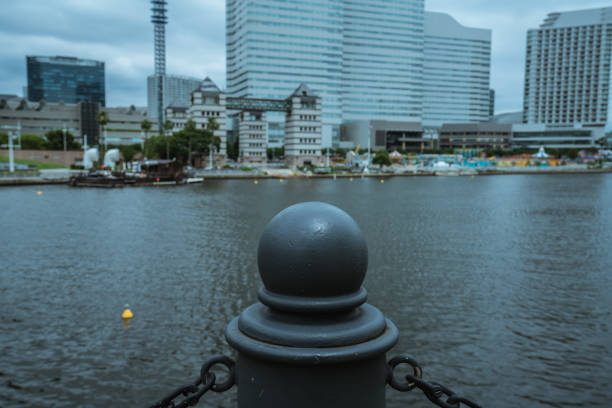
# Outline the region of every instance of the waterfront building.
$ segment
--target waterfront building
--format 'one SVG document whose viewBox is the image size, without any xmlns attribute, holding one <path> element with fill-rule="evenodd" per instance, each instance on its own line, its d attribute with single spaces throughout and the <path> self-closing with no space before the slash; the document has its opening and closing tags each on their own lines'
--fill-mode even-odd
<svg viewBox="0 0 612 408">
<path fill-rule="evenodd" d="M 424 0 L 407 0 L 400 2 L 377 0 L 303 2 L 297 3 L 279 0 L 228 0 L 226 10 L 227 74 L 228 97 L 284 99 L 301 83 L 308 84 L 321 99 L 322 113 L 322 146 L 327 147 L 338 142 L 341 122 L 376 119 L 422 121 L 423 71 Z M 282 130 L 283 115 L 269 113 L 269 132 Z"/>
<path fill-rule="evenodd" d="M 27 56 L 27 84 L 28 100 L 38 102 L 43 100 L 49 103 L 56 103 L 63 102 L 67 104 L 75 104 L 81 102 L 93 102 L 105 107 L 105 66 L 104 62 L 60 56 L 53 57 L 39 56 Z"/>
<path fill-rule="evenodd" d="M 177 107 L 190 107 L 191 93 L 199 87 L 202 82 L 200 79 L 183 76 L 171 75 L 164 75 L 162 80 L 163 98 L 164 110 L 170 106 Z M 147 76 L 147 110 L 149 119 L 155 121 L 158 114 L 158 93 L 157 85 L 158 78 L 154 75 Z"/>
<path fill-rule="evenodd" d="M 444 123 L 439 132 L 439 149 L 454 149 L 455 151 L 470 150 L 484 150 L 488 149 L 495 150 L 510 150 L 512 141 L 512 125 L 507 124 L 490 123 Z"/>
<path fill-rule="evenodd" d="M 343 124 L 341 128 L 341 143 L 344 148 L 350 149 L 358 147 L 365 150 L 369 147 L 372 151 L 381 150 L 394 151 L 392 150 L 411 151 L 420 151 L 433 148 L 432 140 L 424 138 L 424 132 L 420 122 L 407 122 L 376 120 L 369 121 L 356 121 Z"/>
<path fill-rule="evenodd" d="M 87 136 L 87 142 L 90 146 L 105 142 L 100 137 L 100 127 L 96 119 L 97 115 L 101 108 L 98 104 L 83 102 L 76 104 L 37 102 L 30 102 L 21 98 L 7 99 L 0 100 L 0 126 L 21 126 L 21 134 L 32 134 L 44 137 L 48 131 L 65 129 L 73 134 L 79 143 L 83 143 L 85 134 Z M 126 144 L 141 143 L 140 124 L 146 117 L 146 108 L 131 106 L 125 107 L 102 108 L 108 113 L 109 121 L 106 127 L 107 131 L 107 144 Z"/>
<path fill-rule="evenodd" d="M 214 118 L 217 123 L 219 128 L 213 132 L 214 136 L 219 137 L 221 141 L 219 149 L 217 152 L 217 163 L 222 164 L 226 157 L 226 148 L 227 132 L 226 125 L 227 121 L 226 102 L 226 94 L 220 90 L 217 86 L 208 76 L 199 86 L 198 88 L 191 93 L 191 104 L 187 116 L 195 122 L 197 129 L 206 129 L 210 118 Z"/>
<path fill-rule="evenodd" d="M 546 148 L 565 149 L 578 149 L 597 148 L 599 144 L 605 137 L 605 131 L 604 127 L 588 127 L 580 124 L 568 125 L 532 124 L 514 124 L 512 127 L 512 147 L 515 149 L 539 149 L 541 145 Z"/>
<path fill-rule="evenodd" d="M 549 13 L 538 29 L 530 29 L 527 33 L 527 44 L 525 65 L 524 106 L 523 122 L 529 124 L 582 124 L 592 126 L 604 126 L 609 121 L 610 83 L 610 66 L 612 47 L 612 7 L 585 10 Z"/>
<path fill-rule="evenodd" d="M 465 27 L 448 14 L 433 12 L 425 12 L 424 61 L 423 81 L 424 85 L 423 120 L 423 127 L 439 128 L 445 122 L 463 123 L 486 122 L 491 116 L 490 74 L 491 52 L 491 30 L 487 29 Z"/>
<path fill-rule="evenodd" d="M 258 111 L 253 112 L 243 111 L 239 116 L 239 160 L 242 162 L 252 162 L 265 163 L 267 160 L 267 128 L 266 113 Z"/>
<path fill-rule="evenodd" d="M 288 166 L 297 166 L 322 165 L 322 157 L 321 153 L 322 143 L 322 99 L 317 95 L 307 86 L 302 84 L 292 93 L 288 100 L 290 105 L 289 109 L 286 114 L 285 125 L 285 141 L 284 145 L 285 161 Z"/>
<path fill-rule="evenodd" d="M 133 105 L 128 107 L 115 107 L 105 108 L 108 114 L 109 121 L 106 127 L 106 142 L 109 144 L 135 144 L 144 142 L 144 135 L 140 125 L 144 119 L 148 119 L 146 107 L 137 107 Z"/>
</svg>

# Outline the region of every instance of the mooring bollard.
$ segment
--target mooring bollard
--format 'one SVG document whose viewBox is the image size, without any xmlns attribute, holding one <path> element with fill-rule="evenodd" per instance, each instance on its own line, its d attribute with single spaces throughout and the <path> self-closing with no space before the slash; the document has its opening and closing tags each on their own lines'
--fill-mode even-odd
<svg viewBox="0 0 612 408">
<path fill-rule="evenodd" d="M 367 269 L 368 254 L 365 238 L 354 220 L 342 210 L 325 203 L 304 203 L 287 208 L 272 219 L 261 236 L 258 251 L 258 266 L 264 286 L 259 291 L 259 303 L 253 304 L 227 326 L 226 335 L 229 344 L 239 352 L 236 368 L 239 407 L 384 407 L 387 372 L 385 353 L 396 343 L 398 336 L 397 328 L 376 308 L 365 303 L 367 295 L 362 285 Z"/>
<path fill-rule="evenodd" d="M 236 384 L 238 388 L 238 408 L 288 407 L 299 408 L 385 407 L 385 389 L 387 384 L 400 391 L 409 391 L 418 387 L 432 403 L 445 408 L 458 408 L 462 403 L 475 408 L 479 405 L 456 395 L 450 390 L 436 383 L 422 381 L 422 370 L 416 361 L 407 355 L 400 355 L 387 362 L 386 353 L 398 340 L 397 328 L 380 310 L 366 303 L 367 293 L 362 284 L 367 270 L 368 258 L 366 240 L 356 222 L 342 210 L 326 203 L 310 202 L 292 206 L 277 214 L 267 225 L 260 239 L 258 251 L 258 265 L 263 284 L 258 294 L 259 302 L 250 306 L 228 324 L 225 335 L 228 342 L 238 353 L 237 362 L 222 356 L 215 356 L 206 361 L 196 382 L 180 388 L 153 407 L 183 407 L 195 405 L 208 390 L 222 392 Z M 221 384 L 216 383 L 215 375 L 209 370 L 216 364 L 222 364 L 229 369 L 229 378 Z M 413 373 L 400 382 L 394 377 L 393 370 L 398 364 L 410 364 Z M 186 398 L 179 403 L 173 401 L 182 395 Z"/>
</svg>

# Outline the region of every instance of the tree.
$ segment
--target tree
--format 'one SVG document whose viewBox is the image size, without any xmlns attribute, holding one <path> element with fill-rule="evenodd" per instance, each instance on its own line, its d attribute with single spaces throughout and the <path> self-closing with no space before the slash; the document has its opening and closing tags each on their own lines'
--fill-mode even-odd
<svg viewBox="0 0 612 408">
<path fill-rule="evenodd" d="M 196 123 L 191 119 L 190 119 L 185 123 L 184 130 L 189 131 L 194 131 L 196 128 Z"/>
<path fill-rule="evenodd" d="M 144 131 L 145 135 L 145 142 L 148 138 L 148 133 L 151 129 L 153 124 L 149 120 L 145 118 L 146 119 L 143 119 L 140 125 L 142 131 Z"/>
<path fill-rule="evenodd" d="M 45 136 L 47 140 L 46 147 L 49 150 L 64 150 L 64 130 L 54 130 L 46 133 Z M 70 131 L 66 131 L 65 135 L 66 141 L 66 146 L 67 150 L 79 150 L 81 146 L 79 143 L 75 142 L 74 137 Z"/>
<path fill-rule="evenodd" d="M 25 134 L 21 136 L 21 148 L 23 149 L 38 150 L 42 150 L 46 148 L 46 142 L 44 138 L 40 136 L 32 134 Z M 62 150 L 63 148 L 63 138 L 62 140 Z"/>
<path fill-rule="evenodd" d="M 209 117 L 207 123 L 206 129 L 212 132 L 213 132 L 219 129 L 220 127 L 220 126 L 215 118 L 211 117 Z"/>
<path fill-rule="evenodd" d="M 164 133 L 166 134 L 173 129 L 174 125 L 169 119 L 166 119 L 163 125 Z"/>
<path fill-rule="evenodd" d="M 102 134 L 104 131 L 106 126 L 109 122 L 109 118 L 108 114 L 106 110 L 102 110 L 97 114 L 96 119 L 98 123 L 101 128 Z"/>
<path fill-rule="evenodd" d="M 382 166 L 390 166 L 391 164 L 391 159 L 390 161 L 389 153 L 385 150 L 380 150 L 375 153 L 375 157 L 372 161 L 373 164 L 378 164 Z"/>
<path fill-rule="evenodd" d="M 6 133 L 0 133 L 0 146 L 3 145 L 7 145 L 8 143 L 8 134 Z"/>
<path fill-rule="evenodd" d="M 168 152 L 169 157 L 174 157 L 180 164 L 191 164 L 192 154 L 199 156 L 208 154 L 210 150 L 211 145 L 218 147 L 220 146 L 220 138 L 213 135 L 212 132 L 206 129 L 196 129 L 186 125 L 184 129 L 169 136 L 160 135 L 150 138 L 146 143 L 145 147 L 150 156 L 159 158 L 165 157 Z"/>
</svg>

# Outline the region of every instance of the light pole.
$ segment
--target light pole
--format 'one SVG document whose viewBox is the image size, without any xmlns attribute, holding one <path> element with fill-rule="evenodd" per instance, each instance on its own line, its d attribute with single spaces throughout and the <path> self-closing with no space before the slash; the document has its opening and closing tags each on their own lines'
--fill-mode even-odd
<svg viewBox="0 0 612 408">
<path fill-rule="evenodd" d="M 67 151 L 66 134 L 66 125 L 64 122 L 63 127 L 63 149 L 65 153 Z"/>
<path fill-rule="evenodd" d="M 21 121 L 18 121 L 17 130 L 18 134 L 19 146 L 19 150 L 22 150 L 21 135 Z"/>
<path fill-rule="evenodd" d="M 10 174 L 15 172 L 14 160 L 13 143 L 13 138 L 14 136 L 12 131 L 9 131 L 8 134 L 9 154 L 9 170 Z"/>
</svg>

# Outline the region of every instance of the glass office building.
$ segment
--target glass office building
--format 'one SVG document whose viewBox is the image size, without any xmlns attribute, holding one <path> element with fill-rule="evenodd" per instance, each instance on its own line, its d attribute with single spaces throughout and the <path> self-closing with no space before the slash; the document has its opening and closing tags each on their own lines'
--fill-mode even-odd
<svg viewBox="0 0 612 408">
<path fill-rule="evenodd" d="M 54 103 L 62 101 L 66 103 L 93 102 L 105 107 L 105 66 L 104 62 L 59 56 L 55 57 L 27 56 L 28 100 L 35 102 L 43 100 L 47 102 Z"/>
<path fill-rule="evenodd" d="M 370 119 L 420 121 L 422 117 L 424 17 L 424 0 L 389 1 L 381 0 L 326 0 L 318 1 L 258 0 L 228 0 L 226 11 L 227 70 L 227 91 L 229 96 L 240 97 L 285 99 L 302 83 L 307 84 L 322 100 L 322 128 L 323 146 L 330 146 L 333 140 L 338 140 L 340 124 L 347 121 Z M 267 120 L 282 122 L 285 116 L 270 114 Z"/>
<path fill-rule="evenodd" d="M 425 42 L 423 127 L 440 128 L 443 123 L 472 123 L 488 121 L 491 115 L 490 75 L 492 30 L 466 27 L 447 14 L 434 12 L 425 12 Z"/>
<path fill-rule="evenodd" d="M 191 103 L 191 93 L 199 87 L 204 82 L 200 79 L 189 77 L 173 75 L 165 75 L 163 78 L 163 93 L 164 109 L 169 106 L 180 107 L 189 107 Z M 158 113 L 158 109 L 156 77 L 153 75 L 147 76 L 147 109 L 149 118 L 157 118 Z"/>
</svg>

